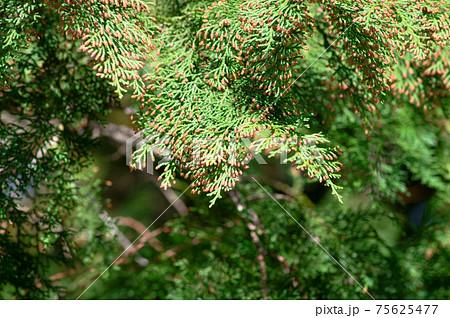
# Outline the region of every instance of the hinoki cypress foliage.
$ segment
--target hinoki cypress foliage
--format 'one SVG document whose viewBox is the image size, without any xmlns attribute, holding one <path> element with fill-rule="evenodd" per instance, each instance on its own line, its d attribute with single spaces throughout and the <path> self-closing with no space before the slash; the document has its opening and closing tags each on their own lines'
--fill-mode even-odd
<svg viewBox="0 0 450 318">
<path fill-rule="evenodd" d="M 0 58 L 2 62 L 0 72 L 1 85 L 0 98 L 0 284 L 0 290 L 13 290 L 19 297 L 28 298 L 44 297 L 51 284 L 46 273 L 50 262 L 73 262 L 75 255 L 74 230 L 90 219 L 88 227 L 93 234 L 86 240 L 93 244 L 90 248 L 96 249 L 95 240 L 110 229 L 95 220 L 101 211 L 100 190 L 92 175 L 90 156 L 93 146 L 92 134 L 87 125 L 91 121 L 101 121 L 108 109 L 117 105 L 110 85 L 93 72 L 86 55 L 78 49 L 80 44 L 59 31 L 61 18 L 53 5 L 58 2 L 38 1 L 1 1 L 0 6 Z"/>
<path fill-rule="evenodd" d="M 144 80 L 148 84 L 143 92 L 137 87 L 133 95 L 141 104 L 141 112 L 133 116 L 136 126 L 148 141 L 135 155 L 135 163 L 146 161 L 146 155 L 156 151 L 171 159 L 163 163 L 162 186 L 170 186 L 178 173 L 192 181 L 193 192 L 209 192 L 214 202 L 223 190 L 230 190 L 241 175 L 251 154 L 267 151 L 270 156 L 288 152 L 287 161 L 305 173 L 307 177 L 325 183 L 339 199 L 338 188 L 332 180 L 340 176 L 339 147 L 331 145 L 322 133 L 311 131 L 309 121 L 317 115 L 314 105 L 320 104 L 332 106 L 329 100 L 345 93 L 354 112 L 361 113 L 365 125 L 380 108 L 392 85 L 389 77 L 397 60 L 423 61 L 446 44 L 449 37 L 449 6 L 443 1 L 417 1 L 413 4 L 406 1 L 322 1 L 319 5 L 304 1 L 220 1 L 205 7 L 202 2 L 187 6 L 178 19 L 172 20 L 158 40 L 157 59 L 154 68 Z M 328 64 L 319 70 L 330 77 L 310 85 L 309 66 L 317 71 L 314 62 L 328 49 L 332 51 Z M 317 46 L 317 37 L 324 36 L 324 46 Z M 242 143 L 242 138 L 252 139 L 251 145 Z"/>
<path fill-rule="evenodd" d="M 220 1 L 207 6 L 201 2 L 184 2 L 169 20 L 158 22 L 155 17 L 160 13 L 151 3 L 143 1 L 66 1 L 53 5 L 61 17 L 60 30 L 67 35 L 82 39 L 80 50 L 89 53 L 96 75 L 110 81 L 120 96 L 128 88 L 132 88 L 134 98 L 141 103 L 141 111 L 132 118 L 147 141 L 134 157 L 134 165 L 146 161 L 146 156 L 156 151 L 171 159 L 163 163 L 162 187 L 170 186 L 177 174 L 192 180 L 193 192 L 209 192 L 214 202 L 223 190 L 231 190 L 254 153 L 268 152 L 270 156 L 288 152 L 287 161 L 313 179 L 325 183 L 339 199 L 338 187 L 332 180 L 340 176 L 339 148 L 330 144 L 323 134 L 310 129 L 309 121 L 317 114 L 311 101 L 319 102 L 333 99 L 336 88 L 346 92 L 354 112 L 361 113 L 365 125 L 378 110 L 391 86 L 389 75 L 397 60 L 423 61 L 446 44 L 449 35 L 448 6 L 443 1 L 417 1 L 413 4 L 406 1 L 321 1 Z M 320 70 L 332 78 L 313 84 L 325 87 L 326 91 L 304 83 L 303 73 L 314 67 L 311 57 L 321 58 L 324 50 L 331 50 L 330 63 Z M 321 33 L 324 38 L 324 47 L 314 44 Z M 242 138 L 249 138 L 252 143 L 243 143 Z M 145 61 L 151 62 L 144 71 Z M 6 45 L 12 41 L 7 37 Z"/>
<path fill-rule="evenodd" d="M 86 200 L 100 202 L 98 192 L 91 198 L 89 155 L 93 145 L 89 123 L 102 121 L 103 116 L 125 96 L 134 98 L 138 109 L 131 121 L 146 141 L 133 155 L 133 165 L 138 168 L 150 155 L 154 161 L 160 160 L 162 187 L 170 187 L 180 176 L 189 179 L 194 193 L 207 192 L 212 204 L 241 179 L 253 155 L 282 156 L 308 179 L 326 184 L 341 201 L 337 180 L 342 174 L 341 156 L 363 156 L 368 150 L 343 153 L 339 143 L 364 133 L 369 138 L 388 139 L 390 131 L 372 136 L 374 125 L 382 125 L 378 119 L 395 115 L 412 124 L 431 121 L 447 112 L 450 87 L 449 2 L 436 0 L 355 0 L 217 1 L 164 0 L 153 3 L 143 0 L 2 0 L 0 4 L 0 99 L 1 106 L 0 147 L 0 276 L 8 278 L 5 284 L 21 286 L 24 298 L 46 283 L 42 256 L 71 259 L 73 234 L 69 226 L 65 217 L 79 213 L 82 221 L 91 206 Z M 409 142 L 423 145 L 423 156 L 433 152 L 434 138 L 415 138 L 398 119 L 391 122 L 403 134 L 392 139 L 390 144 L 408 162 L 407 169 L 420 176 L 419 154 L 407 152 Z M 401 181 L 380 185 L 378 194 L 392 197 L 406 188 Z M 444 190 L 443 176 L 423 175 L 424 182 Z M 384 164 L 372 158 L 363 158 L 387 171 L 403 164 L 394 160 Z M 96 230 L 89 240 L 102 235 L 106 227 L 95 224 Z M 62 252 L 55 255 L 45 251 L 52 248 Z M 421 113 L 423 120 L 417 121 L 413 112 Z M 15 269 L 21 266 L 27 269 L 19 274 Z M 427 168 L 435 163 L 431 158 L 426 163 Z M 398 114 L 395 109 L 402 106 L 406 109 Z M 350 175 L 353 167 L 345 167 Z"/>
</svg>

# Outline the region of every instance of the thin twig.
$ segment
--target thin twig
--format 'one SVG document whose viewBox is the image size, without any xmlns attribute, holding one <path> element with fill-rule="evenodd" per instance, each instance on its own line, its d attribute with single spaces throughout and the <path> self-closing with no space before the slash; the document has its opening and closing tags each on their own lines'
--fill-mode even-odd
<svg viewBox="0 0 450 318">
<path fill-rule="evenodd" d="M 230 191 L 229 194 L 232 200 L 236 206 L 239 212 L 248 211 L 250 218 L 249 222 L 246 222 L 247 227 L 250 231 L 250 235 L 252 239 L 252 242 L 256 245 L 259 254 L 257 259 L 258 259 L 260 265 L 261 275 L 261 280 L 263 293 L 263 297 L 266 301 L 267 297 L 267 269 L 265 261 L 264 256 L 267 252 L 264 248 L 257 233 L 257 229 L 261 229 L 261 224 L 257 215 L 253 210 L 248 208 L 242 204 L 239 200 L 237 195 L 234 191 Z"/>
<path fill-rule="evenodd" d="M 262 194 L 251 195 L 246 198 L 248 200 L 246 201 L 251 201 L 266 198 L 270 198 L 267 194 L 261 193 Z M 295 199 L 292 197 L 288 195 L 282 194 L 273 194 L 273 195 L 276 199 L 287 200 L 293 202 Z"/>
<path fill-rule="evenodd" d="M 66 272 L 60 272 L 49 277 L 49 280 L 52 281 L 56 281 L 67 277 L 72 275 L 76 273 L 79 266 L 75 267 L 77 268 L 73 268 L 69 270 Z"/>
<path fill-rule="evenodd" d="M 98 126 L 94 128 L 95 135 L 100 135 L 108 137 L 116 142 L 119 146 L 114 156 L 114 157 L 118 158 L 125 155 L 126 151 L 126 141 L 130 138 L 135 135 L 133 130 L 129 127 L 122 125 L 118 125 L 110 123 L 104 127 Z M 165 190 L 161 190 L 161 192 L 167 200 L 169 202 L 175 202 L 172 206 L 177 212 L 180 216 L 186 216 L 188 213 L 188 209 L 184 202 L 180 200 L 174 200 L 177 198 L 177 194 L 170 187 Z M 146 175 L 152 182 L 157 183 L 158 176 L 154 171 L 154 175 L 146 174 Z"/>
<path fill-rule="evenodd" d="M 162 243 L 155 237 L 160 234 L 162 231 L 160 228 L 153 231 L 146 231 L 145 233 L 138 242 L 138 245 L 148 242 L 155 250 L 159 251 L 163 251 Z M 118 221 L 118 225 L 126 226 L 134 229 L 138 233 L 142 233 L 146 227 L 140 222 L 130 217 L 117 216 Z"/>
<path fill-rule="evenodd" d="M 289 264 L 283 256 L 278 254 L 274 254 L 273 256 L 281 263 L 285 274 L 289 275 L 291 279 L 293 287 L 298 289 L 300 293 L 304 294 L 303 295 L 302 299 L 306 300 L 307 298 L 297 278 L 295 277 L 294 272 L 295 272 L 291 265 Z"/>
<path fill-rule="evenodd" d="M 131 245 L 132 244 L 130 240 L 121 232 L 115 223 L 113 218 L 111 218 L 107 212 L 103 211 L 99 216 L 99 218 L 103 220 L 104 223 L 112 228 L 111 233 L 111 234 L 116 236 L 117 242 L 125 249 Z M 145 258 L 139 255 L 138 254 L 135 258 L 135 262 L 141 266 L 145 266 L 148 265 L 149 261 Z"/>
<path fill-rule="evenodd" d="M 249 208 L 239 201 L 238 196 L 235 192 L 231 191 L 230 196 L 237 208 L 239 212 L 247 211 L 253 223 L 247 223 L 247 227 L 249 227 L 251 234 L 252 240 L 258 248 L 259 254 L 258 259 L 260 262 L 262 276 L 266 278 L 266 266 L 265 261 L 262 265 L 260 259 L 262 255 L 268 255 L 273 257 L 278 260 L 281 264 L 283 268 L 284 273 L 290 276 L 292 283 L 293 287 L 298 289 L 300 293 L 304 292 L 298 280 L 294 275 L 295 271 L 282 255 L 275 253 L 270 252 L 263 248 L 261 242 L 257 233 L 263 231 L 263 226 L 259 219 L 258 215 L 253 209 Z M 254 195 L 246 198 L 248 201 L 256 199 L 263 198 L 258 195 Z M 284 199 L 290 200 L 294 198 L 289 196 L 281 195 Z M 267 285 L 264 278 L 263 286 Z M 307 299 L 305 294 L 302 299 Z"/>
</svg>

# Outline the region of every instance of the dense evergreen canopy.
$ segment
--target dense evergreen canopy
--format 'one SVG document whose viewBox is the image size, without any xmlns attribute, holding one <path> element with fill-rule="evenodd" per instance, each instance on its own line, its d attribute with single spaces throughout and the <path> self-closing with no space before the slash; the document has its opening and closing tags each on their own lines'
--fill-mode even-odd
<svg viewBox="0 0 450 318">
<path fill-rule="evenodd" d="M 402 298 L 448 298 L 450 173 L 450 4 L 444 0 L 235 0 L 223 1 L 159 0 L 154 3 L 144 0 L 1 0 L 0 9 L 0 298 L 77 298 L 114 298 L 174 299 L 187 298 L 239 299 Z M 156 175 L 126 171 L 125 141 L 139 132 L 141 143 L 128 164 L 140 170 L 150 159 L 158 164 Z M 113 266 L 91 287 L 93 281 L 113 262 Z M 153 187 L 154 183 L 163 187 L 162 193 Z M 261 166 L 260 156 L 270 164 Z M 157 218 L 156 224 L 139 236 Z"/>
</svg>

